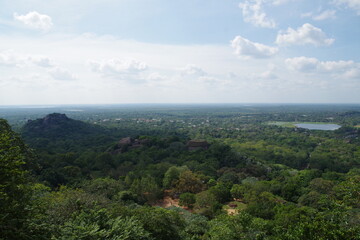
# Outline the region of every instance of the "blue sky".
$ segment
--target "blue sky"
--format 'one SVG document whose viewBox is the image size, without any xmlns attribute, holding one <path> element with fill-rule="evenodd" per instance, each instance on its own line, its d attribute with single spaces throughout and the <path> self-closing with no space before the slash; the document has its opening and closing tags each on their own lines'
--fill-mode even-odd
<svg viewBox="0 0 360 240">
<path fill-rule="evenodd" d="M 325 1 L 291 0 L 171 0 L 92 0 L 84 1 L 56 0 L 50 1 L 32 0 L 22 1 L 18 0 L 6 1 L 0 0 L 0 105 L 25 104 L 132 103 L 234 103 L 238 102 L 283 103 L 360 103 L 360 0 L 329 0 Z"/>
</svg>

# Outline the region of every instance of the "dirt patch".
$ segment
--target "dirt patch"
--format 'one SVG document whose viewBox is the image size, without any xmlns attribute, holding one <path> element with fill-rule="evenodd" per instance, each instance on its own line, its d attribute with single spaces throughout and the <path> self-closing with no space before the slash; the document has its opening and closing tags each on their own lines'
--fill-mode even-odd
<svg viewBox="0 0 360 240">
<path fill-rule="evenodd" d="M 245 204 L 239 199 L 234 199 L 234 201 L 230 202 L 229 202 L 223 206 L 223 208 L 227 213 L 229 215 L 235 215 L 239 214 L 242 210 L 246 209 L 246 204 Z"/>
<path fill-rule="evenodd" d="M 157 206 L 161 207 L 166 208 L 173 206 L 178 207 L 182 207 L 179 205 L 179 201 L 178 199 L 174 199 L 168 196 L 166 196 L 161 200 L 160 200 L 152 206 Z"/>
<path fill-rule="evenodd" d="M 228 215 L 234 215 L 238 214 L 238 210 L 236 209 L 226 209 Z"/>
</svg>

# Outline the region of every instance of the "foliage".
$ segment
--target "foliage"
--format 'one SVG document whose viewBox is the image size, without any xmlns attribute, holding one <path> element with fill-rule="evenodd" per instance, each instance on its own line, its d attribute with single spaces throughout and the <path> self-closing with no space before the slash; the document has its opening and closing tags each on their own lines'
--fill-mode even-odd
<svg viewBox="0 0 360 240">
<path fill-rule="evenodd" d="M 86 192 L 93 194 L 94 194 L 105 197 L 109 199 L 111 199 L 120 192 L 125 189 L 125 187 L 123 183 L 119 180 L 117 180 L 109 178 L 97 178 L 97 179 L 85 181 L 84 182 L 80 184 L 81 188 Z"/>
<path fill-rule="evenodd" d="M 195 195 L 196 194 L 190 193 L 182 193 L 179 198 L 179 205 L 184 206 L 190 208 L 192 208 L 195 203 L 196 200 Z"/>
<path fill-rule="evenodd" d="M 75 240 L 80 239 L 89 240 L 93 239 L 116 240 L 148 240 L 152 239 L 149 232 L 144 229 L 140 221 L 139 221 L 133 217 L 122 217 L 112 218 L 107 214 L 105 210 L 98 210 L 100 211 L 81 212 L 70 220 L 66 222 L 59 233 L 59 236 L 52 237 L 54 239 Z"/>
<path fill-rule="evenodd" d="M 27 144 L 35 148 L 36 156 L 10 128 L 6 121 L 0 120 L 0 239 L 203 239 L 359 239 L 360 213 L 359 179 L 360 173 L 360 130 L 353 127 L 360 124 L 359 106 L 317 106 L 313 105 L 275 106 L 190 106 L 166 107 L 144 107 L 136 106 L 125 108 L 113 107 L 101 110 L 85 106 L 87 111 L 70 113 L 75 120 L 59 114 L 54 114 L 25 123 L 24 118 L 45 116 L 45 109 L 34 113 L 25 110 L 9 111 L 0 110 L 21 132 Z M 336 122 L 344 127 L 334 131 L 317 131 L 268 125 L 272 122 Z M 210 144 L 209 149 L 187 150 L 187 142 L 192 139 L 204 139 Z M 119 139 L 130 136 L 138 145 L 131 144 L 124 148 L 119 147 Z M 177 202 L 191 209 L 171 207 L 166 209 L 157 206 L 167 206 Z"/>
<path fill-rule="evenodd" d="M 181 172 L 179 176 L 179 179 L 176 184 L 176 192 L 179 193 L 183 193 L 188 192 L 193 193 L 197 193 L 203 190 L 204 189 L 204 185 L 199 177 L 191 171 L 190 170 L 186 170 L 182 172 Z"/>
<path fill-rule="evenodd" d="M 132 184 L 130 190 L 132 192 L 138 196 L 138 201 L 143 203 L 147 202 L 152 203 L 159 199 L 162 195 L 161 191 L 154 178 L 150 176 L 145 176 L 140 179 L 136 179 Z"/>
<path fill-rule="evenodd" d="M 154 239 L 163 240 L 172 239 L 176 240 L 181 238 L 180 234 L 184 227 L 184 221 L 176 212 L 163 209 L 159 208 L 155 208 L 143 207 L 144 208 L 139 208 L 134 211 L 134 215 L 143 225 L 145 230 L 149 231 Z"/>
<path fill-rule="evenodd" d="M 209 223 L 210 227 L 209 231 L 205 235 L 205 239 L 218 240 L 229 239 L 227 240 L 254 239 L 263 239 L 266 235 L 267 222 L 261 219 L 257 219 L 246 213 L 244 212 L 234 216 L 230 216 L 222 215 L 214 219 Z"/>
<path fill-rule="evenodd" d="M 174 188 L 179 180 L 180 174 L 184 171 L 189 169 L 185 166 L 182 167 L 172 166 L 166 172 L 163 179 L 163 187 L 166 188 Z"/>
<path fill-rule="evenodd" d="M 27 172 L 24 168 L 26 162 L 32 161 L 31 153 L 17 134 L 13 132 L 7 122 L 0 119 L 0 234 L 4 239 L 25 239 L 26 237 L 27 220 L 31 212 L 29 208 L 31 195 L 31 190 L 29 185 L 27 184 L 28 178 Z"/>
</svg>

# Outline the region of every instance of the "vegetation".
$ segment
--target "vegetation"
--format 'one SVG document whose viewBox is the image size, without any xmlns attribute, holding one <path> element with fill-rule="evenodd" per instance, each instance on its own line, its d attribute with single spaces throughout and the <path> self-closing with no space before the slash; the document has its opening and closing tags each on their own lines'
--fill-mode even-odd
<svg viewBox="0 0 360 240">
<path fill-rule="evenodd" d="M 360 129 L 355 127 L 360 124 L 359 106 L 304 106 L 300 105 L 284 107 L 272 106 L 239 107 L 230 105 L 225 107 L 203 106 L 144 108 L 137 107 L 120 109 L 116 108 L 102 110 L 89 108 L 84 112 L 76 112 L 73 116 L 84 121 L 74 120 L 62 114 L 51 114 L 24 124 L 24 111 L 10 111 L 6 116 L 20 134 L 13 132 L 6 120 L 0 120 L 0 239 L 196 239 L 360 239 Z M 343 127 L 334 131 L 317 131 L 272 125 L 268 122 L 336 122 Z M 191 138 L 206 141 L 211 145 L 193 150 L 186 145 Z M 43 109 L 33 115 L 43 113 Z"/>
</svg>

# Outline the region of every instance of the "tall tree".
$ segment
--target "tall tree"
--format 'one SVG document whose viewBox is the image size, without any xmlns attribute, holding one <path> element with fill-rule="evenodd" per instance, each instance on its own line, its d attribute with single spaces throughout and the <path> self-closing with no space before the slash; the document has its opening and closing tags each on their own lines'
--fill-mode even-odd
<svg viewBox="0 0 360 240">
<path fill-rule="evenodd" d="M 27 161 L 29 161 L 31 154 L 17 134 L 13 132 L 8 124 L 5 120 L 0 119 L 0 236 L 6 239 L 25 239 L 24 233 L 24 229 L 29 212 L 28 204 L 30 200 L 30 187 L 27 183 L 27 171 L 23 169 Z"/>
</svg>

